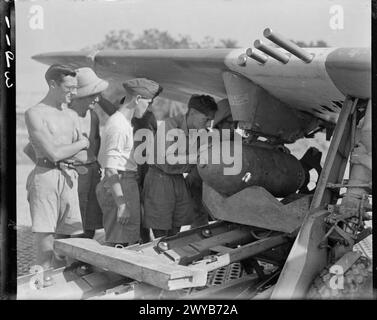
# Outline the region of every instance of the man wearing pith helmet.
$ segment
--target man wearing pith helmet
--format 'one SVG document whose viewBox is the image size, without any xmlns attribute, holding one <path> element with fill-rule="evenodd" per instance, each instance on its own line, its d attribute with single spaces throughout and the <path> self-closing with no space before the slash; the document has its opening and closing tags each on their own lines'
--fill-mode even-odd
<svg viewBox="0 0 377 320">
<path fill-rule="evenodd" d="M 141 219 L 140 198 L 140 194 L 138 184 L 138 177 L 137 164 L 134 158 L 134 150 L 133 129 L 131 123 L 132 117 L 141 118 L 152 101 L 162 90 L 159 84 L 151 80 L 143 78 L 138 78 L 127 81 L 123 84 L 126 94 L 122 100 L 119 109 L 108 119 L 103 133 L 99 160 L 102 166 L 105 170 L 105 175 L 103 180 L 99 184 L 96 191 L 98 200 L 103 212 L 103 220 L 105 231 L 105 239 L 108 244 L 115 246 L 119 245 L 123 246 L 135 243 L 140 240 L 140 223 Z"/>
<path fill-rule="evenodd" d="M 95 189 L 101 178 L 100 166 L 97 159 L 100 146 L 99 123 L 99 119 L 97 114 L 94 110 L 94 105 L 100 101 L 100 94 L 109 87 L 109 82 L 99 78 L 91 68 L 85 67 L 76 70 L 77 86 L 77 92 L 71 101 L 70 108 L 76 111 L 79 116 L 80 124 L 82 133 L 87 136 L 90 142 L 90 146 L 87 150 L 83 150 L 74 156 L 74 164 L 79 174 L 78 185 L 78 190 L 81 214 L 84 232 L 84 237 L 93 238 L 95 230 L 103 227 L 102 218 L 102 213 L 97 200 Z"/>
</svg>

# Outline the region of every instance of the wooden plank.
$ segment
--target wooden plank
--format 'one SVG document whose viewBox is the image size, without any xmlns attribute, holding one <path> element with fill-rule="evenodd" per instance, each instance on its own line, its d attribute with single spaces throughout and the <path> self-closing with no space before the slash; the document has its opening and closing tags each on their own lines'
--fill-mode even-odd
<svg viewBox="0 0 377 320">
<path fill-rule="evenodd" d="M 181 285 L 186 287 L 201 286 L 205 284 L 207 279 L 207 275 L 206 271 L 177 265 L 173 263 L 169 263 L 167 259 L 159 256 L 151 256 L 131 250 L 114 248 L 100 245 L 95 240 L 78 238 L 55 240 L 54 245 L 55 250 L 59 253 L 116 273 L 143 282 L 168 290 L 172 290 L 179 289 Z"/>
</svg>

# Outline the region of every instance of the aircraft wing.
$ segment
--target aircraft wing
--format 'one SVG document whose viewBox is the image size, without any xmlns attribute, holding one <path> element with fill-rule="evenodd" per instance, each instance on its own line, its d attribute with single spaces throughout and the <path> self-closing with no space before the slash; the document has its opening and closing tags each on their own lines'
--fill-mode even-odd
<svg viewBox="0 0 377 320">
<path fill-rule="evenodd" d="M 284 52 L 289 58 L 289 62 L 285 64 L 269 57 L 266 63 L 262 64 L 250 58 L 246 58 L 245 63 L 240 63 L 240 59 L 245 59 L 245 49 L 188 49 L 100 51 L 94 53 L 82 52 L 57 52 L 36 55 L 32 58 L 46 64 L 61 63 L 79 67 L 88 66 L 93 68 L 99 76 L 115 83 L 120 83 L 128 79 L 136 77 L 147 77 L 160 83 L 164 89 L 162 96 L 186 103 L 192 93 L 204 93 L 212 95 L 218 99 L 227 98 L 223 77 L 224 72 L 229 72 L 245 77 L 264 89 L 272 96 L 292 108 L 304 111 L 329 122 L 336 122 L 338 114 L 346 95 L 366 99 L 371 97 L 371 55 L 370 48 L 304 48 L 314 57 L 310 63 L 305 63 L 293 54 Z"/>
</svg>

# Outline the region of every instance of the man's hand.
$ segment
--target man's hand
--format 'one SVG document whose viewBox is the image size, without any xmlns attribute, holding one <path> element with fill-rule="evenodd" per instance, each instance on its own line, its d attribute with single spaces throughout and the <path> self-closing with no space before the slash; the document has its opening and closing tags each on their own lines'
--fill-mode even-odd
<svg viewBox="0 0 377 320">
<path fill-rule="evenodd" d="M 82 148 L 86 150 L 89 149 L 90 145 L 90 141 L 89 140 L 86 136 L 82 136 L 79 140 L 83 142 L 83 146 L 85 146 Z"/>
<path fill-rule="evenodd" d="M 77 141 L 82 143 L 83 147 L 82 149 L 87 149 L 85 150 L 89 149 L 90 143 L 90 142 L 86 134 L 83 134 L 79 131 L 81 130 L 76 129 L 77 139 Z"/>
<path fill-rule="evenodd" d="M 122 225 L 123 225 L 128 222 L 128 221 L 130 217 L 130 212 L 127 210 L 126 205 L 127 204 L 122 204 L 118 206 L 117 213 L 117 221 Z"/>
</svg>

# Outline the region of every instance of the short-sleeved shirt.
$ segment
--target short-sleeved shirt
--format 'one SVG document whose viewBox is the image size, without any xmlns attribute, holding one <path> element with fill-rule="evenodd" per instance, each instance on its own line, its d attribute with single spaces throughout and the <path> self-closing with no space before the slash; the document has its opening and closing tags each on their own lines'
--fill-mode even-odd
<svg viewBox="0 0 377 320">
<path fill-rule="evenodd" d="M 183 146 L 183 150 L 185 150 L 185 153 L 181 155 L 185 157 L 188 153 L 188 149 L 189 143 L 188 144 L 189 136 L 189 131 L 187 125 L 186 115 L 181 114 L 174 117 L 168 118 L 164 123 L 165 132 L 163 134 L 164 138 L 168 134 L 170 129 L 181 129 L 185 135 L 185 146 Z M 159 164 L 155 158 L 155 166 L 161 170 L 168 174 L 181 174 L 186 172 L 190 172 L 190 171 L 194 165 L 189 163 L 183 164 L 169 164 L 165 157 L 166 162 L 163 164 Z M 157 155 L 157 151 L 164 147 L 163 146 L 157 147 L 159 142 L 156 134 L 155 139 L 155 145 L 156 149 L 155 156 Z M 174 141 L 164 141 L 165 150 L 168 150 L 168 148 Z M 160 125 L 156 131 L 160 130 L 161 126 Z"/>
<path fill-rule="evenodd" d="M 120 112 L 116 111 L 107 121 L 102 135 L 101 144 L 99 155 L 99 161 L 102 167 L 113 169 L 120 171 L 137 171 L 137 165 L 134 159 L 134 152 L 133 148 L 134 144 L 133 137 L 133 128 L 130 121 Z"/>
</svg>

